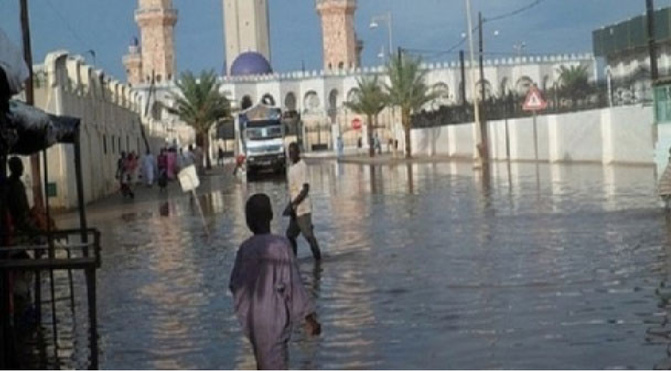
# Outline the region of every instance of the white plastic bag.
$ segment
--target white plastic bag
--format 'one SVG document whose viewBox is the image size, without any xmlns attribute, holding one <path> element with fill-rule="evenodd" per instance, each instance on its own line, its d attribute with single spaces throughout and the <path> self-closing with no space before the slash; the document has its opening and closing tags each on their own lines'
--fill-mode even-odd
<svg viewBox="0 0 671 371">
<path fill-rule="evenodd" d="M 20 49 L 12 43 L 2 29 L 0 29 L 0 66 L 5 72 L 11 94 L 17 94 L 23 90 L 23 84 L 29 76 L 29 70 L 23 58 L 23 55 Z"/>
</svg>

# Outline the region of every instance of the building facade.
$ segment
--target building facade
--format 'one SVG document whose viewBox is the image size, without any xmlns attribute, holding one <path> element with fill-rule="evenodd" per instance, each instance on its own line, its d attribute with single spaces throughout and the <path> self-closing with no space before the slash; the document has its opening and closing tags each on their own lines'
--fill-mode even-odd
<svg viewBox="0 0 671 371">
<path fill-rule="evenodd" d="M 140 30 L 141 36 L 140 43 L 135 39 L 129 48 L 129 53 L 124 57 L 123 62 L 126 69 L 128 83 L 132 85 L 151 83 L 152 79 L 158 82 L 174 80 L 175 76 L 174 27 L 177 21 L 178 15 L 177 10 L 172 7 L 172 0 L 139 0 L 139 6 L 135 13 L 135 20 Z"/>
<path fill-rule="evenodd" d="M 223 0 L 224 34 L 226 62 L 226 71 L 230 73 L 232 64 L 242 53 L 249 52 L 255 52 L 261 54 L 267 61 L 271 61 L 270 37 L 269 28 L 269 13 L 267 0 Z"/>
<path fill-rule="evenodd" d="M 316 0 L 316 9 L 321 19 L 322 29 L 323 59 L 324 69 L 331 70 L 335 69 L 342 70 L 356 68 L 360 66 L 360 55 L 361 51 L 360 44 L 357 38 L 354 25 L 354 16 L 357 6 L 357 0 Z"/>
</svg>

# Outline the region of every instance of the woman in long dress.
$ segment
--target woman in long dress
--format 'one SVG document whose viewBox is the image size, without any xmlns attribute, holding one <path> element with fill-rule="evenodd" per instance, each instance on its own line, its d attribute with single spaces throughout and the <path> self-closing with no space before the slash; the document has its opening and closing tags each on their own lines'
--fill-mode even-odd
<svg viewBox="0 0 671 371">
<path fill-rule="evenodd" d="M 155 176 L 155 168 L 156 166 L 154 157 L 150 150 L 148 150 L 142 160 L 142 166 L 143 176 L 146 186 L 151 187 L 153 184 Z"/>
</svg>

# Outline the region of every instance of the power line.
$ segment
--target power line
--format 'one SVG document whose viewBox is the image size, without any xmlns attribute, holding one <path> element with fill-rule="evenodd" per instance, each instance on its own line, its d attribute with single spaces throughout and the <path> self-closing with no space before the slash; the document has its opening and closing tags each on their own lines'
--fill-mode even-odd
<svg viewBox="0 0 671 371">
<path fill-rule="evenodd" d="M 524 12 L 537 6 L 547 0 L 533 0 L 532 2 L 524 6 L 507 13 L 502 14 L 494 17 L 488 18 L 483 18 L 483 23 L 489 22 L 493 22 L 516 16 Z M 463 45 L 467 39 L 467 37 L 462 37 L 460 40 L 446 50 L 433 50 L 409 49 L 403 49 L 410 52 L 415 52 L 418 54 L 429 54 L 433 53 L 433 55 L 428 58 L 434 58 L 445 55 L 453 53 L 456 49 Z M 472 28 L 471 33 L 472 34 L 479 30 L 479 25 L 477 25 Z"/>
<path fill-rule="evenodd" d="M 66 28 L 69 32 L 80 44 L 80 45 L 83 49 L 87 49 L 88 47 L 87 45 L 77 33 L 71 26 L 70 24 L 60 12 L 52 3 L 51 0 L 47 0 L 47 4 L 51 7 L 55 14 L 59 17 Z"/>
<path fill-rule="evenodd" d="M 546 0 L 534 0 L 534 1 L 527 5 L 519 8 L 510 12 L 497 16 L 483 19 L 483 22 L 492 22 L 497 21 L 518 15 L 519 14 L 535 7 L 541 3 L 545 1 Z"/>
</svg>

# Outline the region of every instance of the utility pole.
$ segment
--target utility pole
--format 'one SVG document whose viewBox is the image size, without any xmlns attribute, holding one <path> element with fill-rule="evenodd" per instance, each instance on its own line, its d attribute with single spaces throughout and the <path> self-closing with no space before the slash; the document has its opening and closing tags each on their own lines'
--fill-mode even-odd
<svg viewBox="0 0 671 371">
<path fill-rule="evenodd" d="M 461 83 L 460 90 L 462 107 L 463 105 L 465 109 L 465 107 L 467 102 L 466 99 L 466 82 L 464 54 L 464 50 L 460 50 L 459 55 L 460 61 Z"/>
<path fill-rule="evenodd" d="M 654 84 L 658 78 L 658 69 L 656 48 L 655 35 L 654 12 L 654 7 L 653 0 L 646 0 L 647 29 L 649 55 L 650 59 L 650 66 L 652 83 Z"/>
<path fill-rule="evenodd" d="M 483 161 L 485 162 L 489 161 L 488 140 L 487 120 L 485 107 L 486 101 L 486 90 L 483 63 L 483 43 L 484 45 L 483 36 L 483 24 L 482 13 L 478 12 L 479 22 L 479 64 L 480 80 L 481 96 L 482 100 L 481 105 L 480 127 L 481 137 L 481 156 Z"/>
<path fill-rule="evenodd" d="M 472 24 L 471 13 L 470 0 L 466 0 L 468 36 L 470 53 L 470 68 L 473 85 L 472 89 L 473 95 L 473 103 L 476 134 L 476 143 L 480 144 L 482 139 L 482 134 L 480 125 L 479 106 L 479 98 L 477 92 L 477 86 L 476 82 L 477 78 L 475 70 L 475 65 L 474 50 L 472 32 L 473 29 Z M 475 161 L 474 168 L 481 167 L 480 163 L 481 157 L 478 149 L 476 147 L 475 156 Z"/>
<path fill-rule="evenodd" d="M 33 71 L 32 67 L 33 63 L 32 57 L 28 7 L 27 0 L 20 0 L 20 17 L 21 23 L 24 58 L 29 70 L 29 76 L 27 81 L 25 90 L 26 96 L 26 103 L 29 105 L 34 105 L 33 76 Z M 40 161 L 39 154 L 33 154 L 30 161 L 31 165 L 31 177 L 34 205 L 41 209 L 44 209 L 44 201 L 42 195 L 42 184 L 40 170 Z"/>
</svg>

